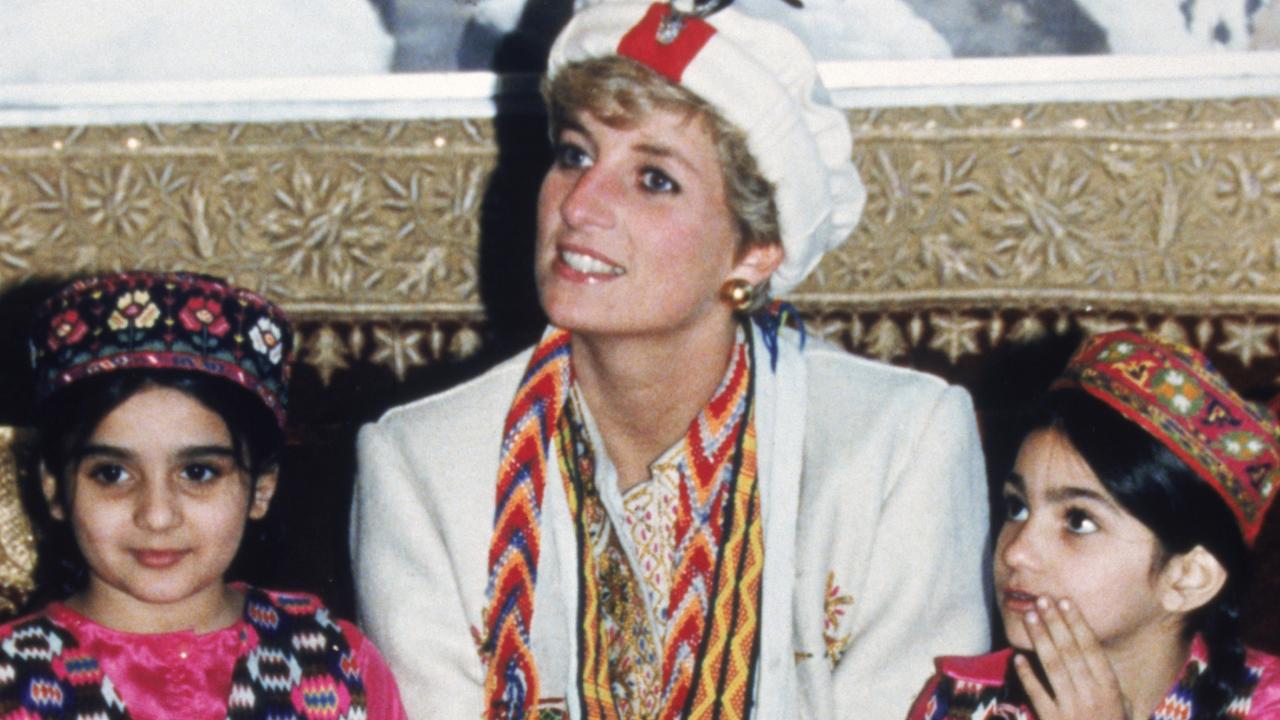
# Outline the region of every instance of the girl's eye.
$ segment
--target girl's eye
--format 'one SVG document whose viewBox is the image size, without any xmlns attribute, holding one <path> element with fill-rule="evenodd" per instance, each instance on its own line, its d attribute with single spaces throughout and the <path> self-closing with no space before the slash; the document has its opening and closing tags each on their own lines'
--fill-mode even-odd
<svg viewBox="0 0 1280 720">
<path fill-rule="evenodd" d="M 678 193 L 681 189 L 678 183 L 663 171 L 655 168 L 646 168 L 641 171 L 640 178 L 642 187 L 647 191 L 659 193 Z"/>
<path fill-rule="evenodd" d="M 128 473 L 123 466 L 113 463 L 100 463 L 91 467 L 87 473 L 88 477 L 105 486 L 117 485 L 128 479 Z"/>
<path fill-rule="evenodd" d="M 1022 498 L 1016 495 L 1006 493 L 1003 498 L 1003 502 L 1005 509 L 1005 516 L 1008 521 L 1020 522 L 1026 520 L 1029 514 L 1029 510 Z"/>
<path fill-rule="evenodd" d="M 221 469 L 209 464 L 201 463 L 191 463 L 182 468 L 182 477 L 186 480 L 198 484 L 207 484 L 217 479 L 223 474 Z"/>
<path fill-rule="evenodd" d="M 1081 535 L 1090 534 L 1096 532 L 1099 528 L 1096 522 L 1091 518 L 1087 512 L 1079 509 L 1068 509 L 1065 518 L 1067 528 L 1070 533 Z"/>
<path fill-rule="evenodd" d="M 590 156 L 579 146 L 571 142 L 559 141 L 554 150 L 555 166 L 564 169 L 576 169 L 590 166 L 591 162 Z"/>
</svg>

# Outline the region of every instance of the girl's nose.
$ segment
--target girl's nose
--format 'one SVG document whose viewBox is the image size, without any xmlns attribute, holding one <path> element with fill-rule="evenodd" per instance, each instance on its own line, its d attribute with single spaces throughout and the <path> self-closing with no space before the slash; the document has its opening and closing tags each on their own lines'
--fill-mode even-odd
<svg viewBox="0 0 1280 720">
<path fill-rule="evenodd" d="M 162 531 L 175 527 L 181 523 L 182 516 L 177 491 L 168 483 L 161 481 L 150 481 L 145 483 L 139 495 L 135 510 L 135 522 L 139 527 L 153 531 Z"/>
<path fill-rule="evenodd" d="M 1039 557 L 1034 528 L 1029 521 L 1016 522 L 1006 521 L 1000 531 L 997 541 L 997 559 L 1009 568 L 1031 568 L 1037 565 Z"/>
<path fill-rule="evenodd" d="M 614 181 L 597 166 L 586 169 L 575 177 L 561 203 L 560 210 L 565 223 L 574 228 L 591 227 L 611 227 L 613 220 L 613 208 L 618 199 L 618 195 L 614 190 Z"/>
</svg>

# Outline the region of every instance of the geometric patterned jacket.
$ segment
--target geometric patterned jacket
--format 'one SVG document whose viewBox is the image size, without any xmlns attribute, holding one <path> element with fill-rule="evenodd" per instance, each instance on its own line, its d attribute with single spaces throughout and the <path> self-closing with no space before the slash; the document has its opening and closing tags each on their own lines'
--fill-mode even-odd
<svg viewBox="0 0 1280 720">
<path fill-rule="evenodd" d="M 936 660 L 938 671 L 917 699 L 909 715 L 910 720 L 1037 720 L 1013 668 L 1013 649 L 1006 649 L 992 654 L 972 657 L 943 657 Z M 1280 718 L 1280 658 L 1252 650 L 1246 650 L 1246 674 L 1237 685 L 1236 695 L 1229 704 L 1228 717 L 1240 720 L 1260 720 L 1264 718 Z M 1202 638 L 1197 635 L 1193 640 L 1189 656 L 1179 676 L 1160 704 L 1150 716 L 1150 720 L 1185 720 L 1194 714 L 1197 685 L 1208 665 L 1208 652 Z"/>
<path fill-rule="evenodd" d="M 241 631 L 257 633 L 259 642 L 234 662 L 227 720 L 332 718 L 336 720 L 364 720 L 366 700 L 358 663 L 341 630 L 317 598 L 308 594 L 280 593 L 247 588 L 244 617 L 249 627 Z M 71 632 L 43 614 L 13 626 L 0 641 L 0 720 L 36 720 L 42 718 L 70 718 L 76 720 L 126 720 L 131 716 L 97 659 L 80 650 Z"/>
</svg>

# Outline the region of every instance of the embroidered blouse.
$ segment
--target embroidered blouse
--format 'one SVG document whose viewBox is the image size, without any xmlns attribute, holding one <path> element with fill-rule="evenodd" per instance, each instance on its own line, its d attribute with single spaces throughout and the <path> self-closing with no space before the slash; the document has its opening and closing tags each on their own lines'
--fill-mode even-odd
<svg viewBox="0 0 1280 720">
<path fill-rule="evenodd" d="M 998 652 L 972 657 L 941 657 L 936 660 L 937 671 L 913 705 L 908 720 L 943 720 L 954 718 L 969 720 L 1035 720 L 1036 716 L 1030 707 L 1012 696 L 1010 690 L 1016 683 L 1016 675 L 1012 668 L 1013 649 L 1006 649 Z M 1261 720 L 1280 717 L 1280 658 L 1250 649 L 1246 653 L 1246 664 L 1249 674 L 1246 688 L 1232 701 L 1233 717 L 1242 720 Z M 1194 687 L 1197 679 L 1208 665 L 1207 647 L 1200 636 L 1195 636 L 1188 659 L 1177 679 L 1149 720 L 1183 720 L 1194 713 Z"/>
<path fill-rule="evenodd" d="M 228 704 L 236 659 L 256 647 L 258 636 L 243 618 L 230 626 L 207 633 L 184 631 L 161 633 L 131 633 L 108 628 L 59 603 L 53 603 L 40 612 L 0 626 L 0 637 L 6 637 L 14 626 L 42 615 L 71 634 L 85 653 L 98 660 L 134 720 L 165 720 L 182 717 L 191 720 L 223 720 L 228 717 Z M 351 622 L 337 621 L 356 658 L 366 690 L 368 720 L 399 720 L 407 718 L 392 674 L 375 646 Z"/>
</svg>

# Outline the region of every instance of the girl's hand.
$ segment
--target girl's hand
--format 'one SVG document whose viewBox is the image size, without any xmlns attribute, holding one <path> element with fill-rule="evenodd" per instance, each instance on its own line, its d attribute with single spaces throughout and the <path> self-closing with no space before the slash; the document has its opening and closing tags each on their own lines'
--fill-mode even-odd
<svg viewBox="0 0 1280 720">
<path fill-rule="evenodd" d="M 1020 654 L 1014 658 L 1015 668 L 1040 720 L 1130 720 L 1131 713 L 1115 673 L 1089 625 L 1074 604 L 1064 598 L 1054 603 L 1043 597 L 1037 601 L 1037 610 L 1024 615 L 1024 624 L 1052 692 L 1039 680 L 1026 657 Z"/>
</svg>

